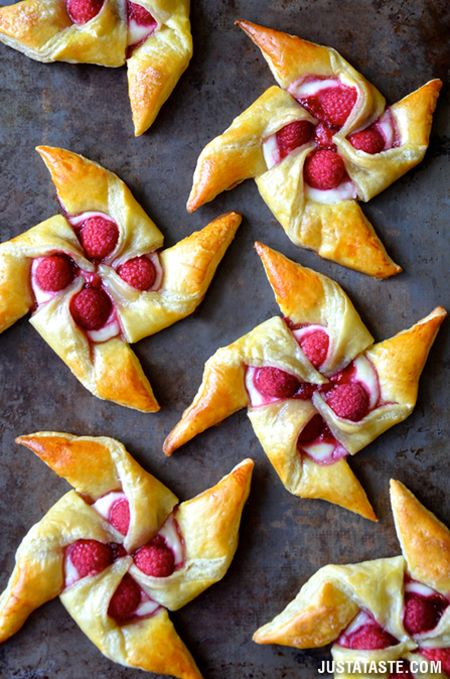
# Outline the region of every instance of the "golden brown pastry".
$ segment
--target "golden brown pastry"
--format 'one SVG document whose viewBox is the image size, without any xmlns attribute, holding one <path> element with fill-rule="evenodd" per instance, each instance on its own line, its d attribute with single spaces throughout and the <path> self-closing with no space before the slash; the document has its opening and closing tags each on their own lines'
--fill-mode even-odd
<svg viewBox="0 0 450 679">
<path fill-rule="evenodd" d="M 202 300 L 218 266 L 241 221 L 240 215 L 231 212 L 218 217 L 202 230 L 195 232 L 172 247 L 161 251 L 164 237 L 132 195 L 129 189 L 116 175 L 84 157 L 63 149 L 42 146 L 37 149 L 51 174 L 64 215 L 53 217 L 0 246 L 0 333 L 29 311 L 33 311 L 30 322 L 86 388 L 98 397 L 146 412 L 158 411 L 159 407 L 147 378 L 129 344 L 155 333 L 192 313 Z"/>
<path fill-rule="evenodd" d="M 17 550 L 15 567 L 5 590 L 0 597 L 0 641 L 4 641 L 20 629 L 33 610 L 59 595 L 64 606 L 83 631 L 105 656 L 122 665 L 186 679 L 201 679 L 201 675 L 192 657 L 173 627 L 166 609 L 177 610 L 224 576 L 236 552 L 241 514 L 249 493 L 253 464 L 251 459 L 244 460 L 216 485 L 190 500 L 179 504 L 173 493 L 135 461 L 119 441 L 104 437 L 80 437 L 54 432 L 41 432 L 17 438 L 17 442 L 29 448 L 60 476 L 66 479 L 74 488 L 63 496 L 26 535 Z"/>
<path fill-rule="evenodd" d="M 360 74 L 333 49 L 314 44 L 297 37 L 240 20 L 239 25 L 262 51 L 280 87 L 271 87 L 234 121 L 224 133 L 210 142 L 200 154 L 187 207 L 190 212 L 248 178 L 254 178 L 261 196 L 294 244 L 314 250 L 323 257 L 370 275 L 383 278 L 396 274 L 402 269 L 392 261 L 356 201 L 367 201 L 421 161 L 427 148 L 433 113 L 441 85 L 440 80 L 433 80 L 395 104 L 387 107 L 384 97 Z"/>
<path fill-rule="evenodd" d="M 192 40 L 189 18 L 189 0 L 140 0 L 136 3 L 129 0 L 23 0 L 16 4 L 0 8 L 0 41 L 36 60 L 44 62 L 63 61 L 74 63 L 92 63 L 109 67 L 118 67 L 127 64 L 130 102 L 136 136 L 143 134 L 153 122 L 162 106 L 171 93 L 188 64 L 192 55 Z"/>
<path fill-rule="evenodd" d="M 256 631 L 253 638 L 259 644 L 278 644 L 300 648 L 314 648 L 333 643 L 331 652 L 336 665 L 335 679 L 378 677 L 382 679 L 443 679 L 450 676 L 450 530 L 425 508 L 402 483 L 391 480 L 391 501 L 397 533 L 402 549 L 402 556 L 381 559 L 348 565 L 329 565 L 322 568 L 303 586 L 295 599 L 273 620 Z"/>
<path fill-rule="evenodd" d="M 245 406 L 256 435 L 285 487 L 292 493 L 302 498 L 320 498 L 344 507 L 372 520 L 376 517 L 363 489 L 349 467 L 345 457 L 355 454 L 389 428 L 407 418 L 416 404 L 419 378 L 438 330 L 447 313 L 441 306 L 409 329 L 376 344 L 347 295 L 335 281 L 293 262 L 265 245 L 257 242 L 256 247 L 284 318 L 269 319 L 231 344 L 218 350 L 206 363 L 202 383 L 195 398 L 164 443 L 164 452 L 169 455 L 195 436 Z"/>
</svg>

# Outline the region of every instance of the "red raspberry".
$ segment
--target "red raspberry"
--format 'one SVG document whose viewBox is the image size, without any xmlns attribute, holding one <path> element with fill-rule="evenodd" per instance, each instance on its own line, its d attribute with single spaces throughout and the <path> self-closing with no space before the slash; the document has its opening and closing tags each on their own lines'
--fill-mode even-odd
<svg viewBox="0 0 450 679">
<path fill-rule="evenodd" d="M 151 14 L 146 8 L 139 4 L 127 0 L 127 13 L 129 22 L 133 20 L 138 24 L 144 26 L 151 26 L 157 23 Z"/>
<path fill-rule="evenodd" d="M 276 133 L 277 142 L 281 160 L 296 148 L 308 142 L 312 138 L 314 129 L 313 124 L 305 120 L 292 122 L 281 129 Z"/>
<path fill-rule="evenodd" d="M 380 152 L 384 149 L 385 142 L 383 136 L 376 127 L 372 126 L 359 132 L 356 132 L 349 136 L 349 140 L 351 144 L 355 149 L 364 151 L 365 153 L 372 154 L 376 154 Z"/>
<path fill-rule="evenodd" d="M 141 600 L 141 590 L 139 586 L 133 578 L 129 574 L 125 574 L 113 595 L 110 601 L 108 609 L 108 615 L 112 618 L 119 624 L 124 624 L 132 618 Z"/>
<path fill-rule="evenodd" d="M 363 650 L 374 650 L 383 649 L 398 644 L 397 640 L 380 626 L 372 623 L 363 625 L 348 635 L 346 635 L 340 643 L 344 648 Z"/>
<path fill-rule="evenodd" d="M 112 303 L 109 297 L 102 288 L 86 287 L 71 299 L 70 309 L 71 313 L 76 323 L 86 330 L 97 330 L 104 326 L 112 310 Z"/>
<path fill-rule="evenodd" d="M 68 286 L 72 281 L 74 277 L 74 272 L 71 261 L 66 255 L 54 255 L 42 258 L 36 268 L 35 275 L 39 286 L 43 291 L 56 292 L 62 290 Z"/>
<path fill-rule="evenodd" d="M 319 123 L 315 130 L 314 142 L 321 148 L 336 151 L 336 146 L 333 142 L 333 138 L 334 134 L 338 131 L 336 128 L 331 128 L 327 126 L 322 123 Z"/>
<path fill-rule="evenodd" d="M 321 110 L 320 120 L 329 126 L 339 128 L 343 126 L 351 112 L 355 104 L 357 97 L 357 92 L 355 88 L 342 85 L 343 86 L 327 88 L 322 90 L 317 93 L 317 102 Z"/>
<path fill-rule="evenodd" d="M 130 512 L 129 503 L 127 498 L 120 498 L 111 504 L 108 516 L 108 520 L 115 529 L 123 535 L 126 535 L 128 531 L 130 522 Z"/>
<path fill-rule="evenodd" d="M 78 572 L 80 578 L 94 575 L 99 573 L 109 566 L 113 561 L 113 553 L 109 545 L 92 539 L 80 539 L 69 546 L 67 550 L 67 555 Z"/>
<path fill-rule="evenodd" d="M 369 397 L 365 388 L 358 382 L 349 382 L 351 383 L 338 384 L 328 391 L 326 397 L 327 402 L 337 416 L 355 422 L 359 421 L 365 417 L 369 411 Z"/>
<path fill-rule="evenodd" d="M 139 569 L 147 575 L 155 577 L 165 577 L 169 576 L 174 572 L 175 564 L 174 555 L 172 551 L 166 544 L 164 540 L 161 536 L 157 536 L 146 545 L 137 550 L 134 556 L 134 562 Z"/>
<path fill-rule="evenodd" d="M 313 384 L 305 382 L 300 382 L 297 392 L 295 394 L 295 398 L 299 400 L 309 400 L 312 398 L 313 394 L 317 387 Z"/>
<path fill-rule="evenodd" d="M 405 593 L 404 623 L 404 627 L 410 635 L 419 634 L 431 630 L 435 628 L 448 604 L 446 599 L 436 594 L 436 596 L 424 597 L 412 592 Z"/>
<path fill-rule="evenodd" d="M 347 175 L 345 166 L 343 160 L 336 152 L 330 150 L 320 149 L 309 154 L 306 159 L 304 169 L 304 174 L 305 180 L 311 187 L 323 190 L 333 189 L 340 185 Z"/>
<path fill-rule="evenodd" d="M 300 340 L 300 345 L 304 353 L 313 365 L 314 367 L 318 368 L 325 360 L 328 354 L 329 342 L 328 334 L 322 330 L 316 330 L 302 336 Z"/>
<path fill-rule="evenodd" d="M 423 656 L 429 660 L 434 661 L 441 661 L 441 667 L 443 672 L 450 676 L 450 648 L 421 648 L 420 652 Z"/>
<path fill-rule="evenodd" d="M 113 561 L 120 558 L 127 556 L 127 553 L 125 549 L 122 544 L 116 543 L 114 542 L 109 544 L 112 551 L 113 557 Z"/>
<path fill-rule="evenodd" d="M 307 444 L 312 442 L 321 437 L 328 435 L 332 436 L 330 431 L 328 427 L 322 417 L 317 413 L 306 425 L 301 432 L 298 439 L 298 444 Z"/>
<path fill-rule="evenodd" d="M 103 5 L 104 0 L 66 0 L 66 8 L 69 16 L 73 23 L 80 24 L 85 24 L 96 16 L 100 11 Z"/>
<path fill-rule="evenodd" d="M 415 679 L 411 672 L 409 662 L 404 660 L 400 661 L 397 661 L 396 665 L 398 669 L 398 672 L 391 673 L 388 679 Z"/>
<path fill-rule="evenodd" d="M 117 271 L 120 277 L 131 286 L 139 290 L 144 291 L 149 290 L 154 284 L 156 277 L 156 269 L 154 265 L 148 257 L 144 255 L 131 259 L 119 266 Z"/>
<path fill-rule="evenodd" d="M 280 369 L 272 367 L 261 367 L 256 370 L 254 377 L 254 384 L 258 390 L 263 396 L 277 398 L 290 398 L 295 394 L 299 386 L 299 380 L 294 376 Z"/>
<path fill-rule="evenodd" d="M 82 245 L 87 257 L 94 260 L 100 260 L 106 258 L 116 247 L 119 236 L 119 231 L 115 222 L 100 216 L 93 216 L 85 220 L 82 224 L 79 236 Z"/>
</svg>

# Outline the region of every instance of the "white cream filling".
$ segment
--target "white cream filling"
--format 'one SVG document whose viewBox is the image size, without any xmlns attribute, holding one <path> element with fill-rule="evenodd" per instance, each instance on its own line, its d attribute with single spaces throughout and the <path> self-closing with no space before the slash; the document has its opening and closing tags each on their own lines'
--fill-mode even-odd
<svg viewBox="0 0 450 679">
<path fill-rule="evenodd" d="M 362 610 L 356 617 L 346 630 L 342 633 L 342 638 L 345 638 L 358 629 L 364 625 L 369 624 L 373 624 L 373 618 L 369 614 Z"/>
<path fill-rule="evenodd" d="M 101 217 L 110 221 L 114 221 L 109 215 L 101 212 L 95 211 L 87 211 L 78 215 L 69 217 L 68 220 L 71 225 L 75 227 L 79 226 L 83 222 L 92 217 Z"/>
<path fill-rule="evenodd" d="M 155 268 L 156 274 L 155 280 L 151 288 L 146 292 L 153 291 L 157 291 L 161 286 L 164 272 L 162 267 L 158 253 L 155 252 L 147 255 L 148 259 L 151 261 Z"/>
<path fill-rule="evenodd" d="M 147 599 L 140 603 L 134 614 L 140 617 L 149 616 L 155 613 L 160 606 L 158 603 L 151 599 Z"/>
<path fill-rule="evenodd" d="M 254 383 L 255 372 L 260 368 L 248 366 L 245 377 L 245 384 L 250 400 L 250 406 L 255 407 L 276 402 L 281 399 L 274 397 L 269 397 L 262 395 L 256 387 Z"/>
<path fill-rule="evenodd" d="M 390 149 L 393 146 L 395 138 L 395 132 L 392 115 L 388 108 L 376 123 L 376 127 L 378 128 L 385 140 L 384 150 Z"/>
<path fill-rule="evenodd" d="M 347 180 L 334 189 L 323 190 L 311 187 L 305 182 L 305 193 L 308 198 L 318 203 L 329 204 L 333 204 L 338 203 L 344 200 L 355 199 L 358 197 L 356 187 L 351 180 Z"/>
<path fill-rule="evenodd" d="M 47 302 L 54 298 L 57 295 L 64 291 L 63 290 L 55 291 L 46 291 L 42 289 L 39 285 L 37 281 L 36 270 L 40 263 L 46 257 L 38 257 L 33 259 L 31 269 L 31 282 L 33 293 L 35 297 L 37 304 L 42 304 Z M 74 282 L 72 281 L 68 284 L 70 285 Z"/>
<path fill-rule="evenodd" d="M 431 588 L 421 583 L 415 582 L 408 582 L 405 586 L 405 592 L 415 593 L 424 597 L 428 597 L 436 595 L 436 592 Z"/>
<path fill-rule="evenodd" d="M 167 546 L 170 548 L 174 555 L 175 566 L 182 564 L 184 560 L 183 546 L 178 532 L 175 518 L 172 513 L 167 519 L 158 533 L 158 535 L 164 538 Z"/>
<path fill-rule="evenodd" d="M 274 134 L 269 137 L 263 142 L 263 153 L 266 164 L 269 170 L 280 162 L 280 155 L 278 147 L 278 143 L 276 138 L 276 134 Z"/>
<path fill-rule="evenodd" d="M 375 368 L 369 359 L 363 355 L 356 358 L 353 364 L 355 370 L 353 379 L 360 382 L 365 386 L 369 396 L 369 406 L 371 410 L 377 405 L 380 399 L 380 390 L 377 373 Z"/>
<path fill-rule="evenodd" d="M 126 500 L 126 495 L 121 491 L 114 491 L 107 494 L 96 500 L 96 501 L 92 506 L 102 517 L 108 520 L 109 515 L 111 507 L 117 500 L 125 498 Z"/>
<path fill-rule="evenodd" d="M 156 21 L 153 25 L 147 26 L 140 24 L 133 19 L 128 22 L 128 30 L 127 45 L 132 46 L 137 44 L 141 42 L 154 32 L 157 26 Z"/>
<path fill-rule="evenodd" d="M 324 89 L 341 86 L 341 83 L 338 79 L 334 78 L 333 79 L 315 80 L 306 81 L 308 82 L 297 81 L 291 84 L 288 88 L 288 92 L 297 99 L 301 99 L 309 97 Z"/>
<path fill-rule="evenodd" d="M 303 450 L 316 462 L 320 463 L 332 457 L 332 455 L 336 446 L 332 443 L 320 442 L 321 441 L 305 445 L 301 445 L 302 450 Z"/>
<path fill-rule="evenodd" d="M 69 556 L 66 556 L 64 565 L 65 579 L 65 588 L 70 586 L 80 579 L 79 572 L 73 564 Z"/>
<path fill-rule="evenodd" d="M 114 308 L 113 308 L 107 321 L 103 327 L 98 330 L 87 330 L 86 333 L 90 340 L 97 343 L 101 343 L 107 341 L 112 338 L 120 334 L 120 327 L 118 319 Z"/>
</svg>

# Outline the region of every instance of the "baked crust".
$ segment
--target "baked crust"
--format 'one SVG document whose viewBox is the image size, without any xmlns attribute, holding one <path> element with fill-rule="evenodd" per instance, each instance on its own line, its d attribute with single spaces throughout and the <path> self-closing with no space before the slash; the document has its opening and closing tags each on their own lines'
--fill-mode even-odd
<svg viewBox="0 0 450 679">
<path fill-rule="evenodd" d="M 190 654 L 176 633 L 165 609 L 174 610 L 181 607 L 224 576 L 236 551 L 241 514 L 249 492 L 254 461 L 246 459 L 214 486 L 181 506 L 173 493 L 135 461 L 120 442 L 106 437 L 79 437 L 59 432 L 39 432 L 18 438 L 17 442 L 29 448 L 60 476 L 66 479 L 75 488 L 63 496 L 25 536 L 17 552 L 16 564 L 8 584 L 0 599 L 0 640 L 4 641 L 19 629 L 33 610 L 58 595 L 69 613 L 99 650 L 110 659 L 123 665 L 187 679 L 201 679 L 201 675 Z M 155 536 L 170 516 L 176 521 L 183 546 L 183 562 L 171 576 L 158 578 L 146 575 L 133 563 L 132 552 Z M 69 585 L 65 581 L 65 548 L 80 539 L 91 539 L 106 543 L 121 543 L 129 554 L 115 558 L 112 564 L 99 573 L 84 577 Z M 107 614 L 112 595 L 126 573 L 131 575 L 148 597 L 157 604 L 153 615 L 120 625 Z M 130 509 L 130 525 L 126 536 L 121 535 L 95 508 L 93 503 L 113 491 L 125 493 Z"/>
<path fill-rule="evenodd" d="M 385 97 L 333 49 L 315 44 L 290 35 L 241 20 L 236 22 L 262 51 L 280 87 L 271 87 L 237 118 L 225 132 L 208 143 L 198 158 L 187 208 L 190 212 L 246 179 L 253 178 L 263 199 L 294 244 L 316 251 L 322 257 L 377 278 L 385 278 L 399 273 L 401 269 L 390 257 L 356 200 L 368 201 L 422 160 L 428 145 L 433 113 L 442 83 L 437 79 L 429 82 L 389 108 L 401 143 L 374 155 L 355 149 L 348 140 L 348 135 L 365 127 L 380 118 L 385 109 Z M 313 141 L 305 143 L 271 166 L 264 160 L 263 145 L 275 133 L 294 121 L 318 122 L 294 99 L 295 84 L 312 75 L 322 78 L 339 78 L 345 85 L 356 88 L 358 96 L 351 113 L 340 130 L 334 134 L 333 141 L 342 157 L 357 198 L 320 198 L 304 185 L 303 172 L 305 160 L 315 146 Z"/>
<path fill-rule="evenodd" d="M 391 502 L 403 555 L 348 565 L 327 565 L 315 573 L 302 587 L 298 595 L 278 616 L 255 632 L 252 639 L 259 644 L 277 644 L 299 648 L 317 648 L 336 641 L 331 650 L 335 662 L 365 663 L 393 660 L 421 660 L 422 667 L 427 660 L 416 651 L 429 648 L 448 648 L 450 641 L 450 607 L 446 608 L 435 629 L 411 637 L 403 626 L 405 576 L 411 577 L 449 597 L 450 551 L 450 532 L 432 513 L 425 509 L 408 489 L 398 481 L 391 480 Z M 344 647 L 337 642 L 338 638 L 356 616 L 359 610 L 370 613 L 379 625 L 396 639 L 397 643 L 380 650 L 361 650 Z M 374 676 L 370 674 L 336 671 L 334 678 Z M 428 679 L 448 676 L 431 669 L 419 675 Z M 390 675 L 380 670 L 376 676 L 386 679 Z"/>
<path fill-rule="evenodd" d="M 87 23 L 80 25 L 72 23 L 67 12 L 65 0 L 23 0 L 16 4 L 0 8 L 0 41 L 33 59 L 44 62 L 64 61 L 74 63 L 90 63 L 110 67 L 120 67 L 126 63 L 128 70 L 128 87 L 134 127 L 136 137 L 143 134 L 151 125 L 189 63 L 193 50 L 189 16 L 189 0 L 140 0 L 138 4 L 148 10 L 157 23 L 156 29 L 151 33 L 128 54 L 128 26 L 126 4 L 120 0 L 105 0 L 99 13 Z"/>
<path fill-rule="evenodd" d="M 156 252 L 163 245 L 163 235 L 135 199 L 125 183 L 114 174 L 95 163 L 75 153 L 63 149 L 42 146 L 37 149 L 50 172 L 61 205 L 66 216 L 55 216 L 0 246 L 0 332 L 34 308 L 35 300 L 31 285 L 32 265 L 35 258 L 58 252 L 67 254 L 83 272 L 95 273 L 96 267 L 85 256 L 70 220 L 89 212 L 96 211 L 114 220 L 118 227 L 119 237 L 115 251 L 96 268 L 113 303 L 120 329 L 118 335 L 104 341 L 93 341 L 75 322 L 70 312 L 71 299 L 83 288 L 84 280 L 78 275 L 67 288 L 36 308 L 29 321 L 85 387 L 97 397 L 146 412 L 156 412 L 159 407 L 149 382 L 129 344 L 155 333 L 192 313 L 202 301 L 217 268 L 241 221 L 241 216 L 234 212 L 226 213 L 158 255 L 162 271 L 162 282 L 157 290 L 141 291 L 132 287 L 117 274 L 117 267 L 135 257 Z"/>
<path fill-rule="evenodd" d="M 366 494 L 344 458 L 333 463 L 319 464 L 298 452 L 297 443 L 301 433 L 315 415 L 320 414 L 335 438 L 350 455 L 357 453 L 387 429 L 408 417 L 416 404 L 419 378 L 438 330 L 447 313 L 441 306 L 410 328 L 383 342 L 375 343 L 346 293 L 336 282 L 312 270 L 301 266 L 261 243 L 257 243 L 256 247 L 285 320 L 275 317 L 264 322 L 230 345 L 221 348 L 206 362 L 201 385 L 193 401 L 164 442 L 163 450 L 167 456 L 206 429 L 246 406 L 254 431 L 283 484 L 291 493 L 304 498 L 320 498 L 349 509 L 371 520 L 377 520 Z M 246 367 L 275 366 L 302 381 L 319 387 L 357 359 L 366 361 L 374 372 L 380 393 L 377 402 L 361 420 L 353 421 L 340 417 L 331 409 L 320 389 L 315 389 L 311 399 L 280 398 L 258 405 L 252 405 L 246 386 Z M 319 326 L 326 331 L 329 341 L 328 353 L 319 371 L 314 368 L 295 339 L 292 328 L 306 325 Z"/>
</svg>

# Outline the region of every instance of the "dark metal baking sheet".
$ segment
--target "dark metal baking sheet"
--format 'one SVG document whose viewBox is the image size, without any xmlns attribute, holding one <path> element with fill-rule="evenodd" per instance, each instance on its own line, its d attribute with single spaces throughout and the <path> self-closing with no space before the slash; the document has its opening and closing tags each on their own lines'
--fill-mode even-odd
<svg viewBox="0 0 450 679">
<path fill-rule="evenodd" d="M 328 649 L 301 652 L 281 647 L 261 647 L 250 642 L 253 631 L 281 610 L 311 574 L 328 562 L 349 562 L 397 554 L 399 550 L 388 505 L 388 478 L 401 478 L 441 519 L 450 522 L 448 483 L 448 441 L 449 323 L 442 328 L 422 378 L 418 404 L 412 417 L 382 436 L 351 462 L 381 520 L 377 526 L 325 502 L 297 500 L 284 490 L 264 456 L 243 411 L 204 434 L 166 461 L 161 452 L 162 441 L 196 391 L 205 359 L 220 345 L 228 343 L 278 311 L 252 244 L 256 238 L 338 280 L 350 294 L 376 338 L 386 337 L 428 313 L 437 303 L 448 304 L 449 233 L 445 211 L 445 163 L 448 152 L 448 101 L 444 92 L 439 103 L 429 152 L 424 162 L 365 207 L 392 256 L 406 269 L 404 274 L 382 283 L 321 260 L 291 244 L 259 197 L 253 182 L 248 182 L 190 216 L 184 211 L 195 161 L 203 145 L 222 130 L 274 80 L 258 51 L 232 23 L 239 15 L 337 48 L 393 102 L 433 76 L 446 77 L 445 0 L 384 1 L 380 0 L 307 1 L 239 0 L 220 1 L 196 0 L 191 10 L 196 56 L 149 133 L 137 140 L 132 137 L 125 70 L 63 64 L 41 65 L 1 45 L 0 224 L 2 240 L 13 236 L 59 210 L 47 172 L 33 149 L 38 143 L 60 145 L 87 155 L 120 174 L 164 232 L 169 245 L 227 209 L 240 210 L 246 217 L 212 284 L 204 303 L 192 317 L 135 346 L 161 403 L 162 413 L 147 416 L 93 398 L 75 379 L 24 319 L 0 337 L 1 416 L 0 493 L 1 538 L 0 543 L 1 588 L 6 584 L 20 538 L 63 493 L 68 486 L 28 452 L 15 446 L 14 436 L 46 428 L 92 435 L 106 434 L 122 439 L 139 461 L 185 499 L 213 483 L 246 455 L 257 461 L 250 501 L 244 514 L 239 551 L 225 579 L 171 617 L 208 679 L 315 679 L 319 660 L 328 656 Z M 57 600 L 35 612 L 20 632 L 0 648 L 0 677 L 7 679 L 79 679 L 83 677 L 137 679 L 143 674 L 110 663 L 85 637 Z"/>
</svg>

